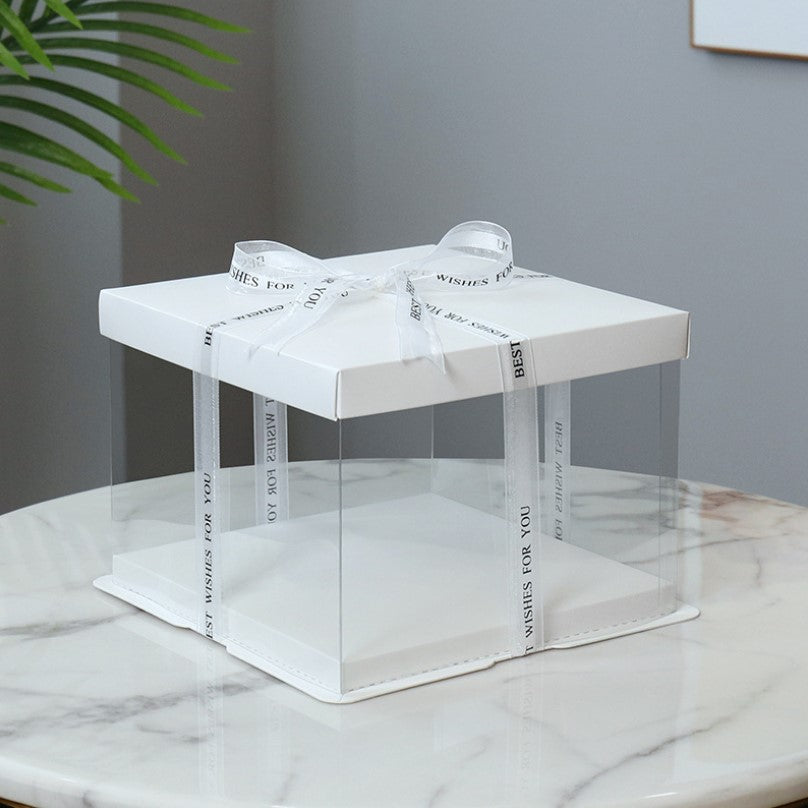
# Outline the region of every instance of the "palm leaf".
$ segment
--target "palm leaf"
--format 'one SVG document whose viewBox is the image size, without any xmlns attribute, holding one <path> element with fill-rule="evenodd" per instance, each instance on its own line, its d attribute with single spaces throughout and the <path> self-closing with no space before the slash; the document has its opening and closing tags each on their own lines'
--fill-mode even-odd
<svg viewBox="0 0 808 808">
<path fill-rule="evenodd" d="M 0 196 L 24 204 L 35 206 L 36 204 L 34 201 L 11 188 L 0 183 Z"/>
<path fill-rule="evenodd" d="M 0 148 L 12 151 L 59 165 L 84 175 L 96 178 L 110 178 L 110 173 L 98 167 L 70 149 L 50 139 L 24 128 L 4 122 L 0 122 Z"/>
<path fill-rule="evenodd" d="M 82 69 L 112 78 L 118 81 L 136 86 L 161 98 L 172 106 L 194 116 L 201 116 L 200 111 L 183 101 L 155 82 L 131 71 L 108 63 L 74 56 L 59 54 L 52 54 L 53 65 Z"/>
<path fill-rule="evenodd" d="M 51 105 L 18 96 L 0 95 L 0 107 L 15 108 L 55 121 L 77 132 L 117 158 L 134 174 L 149 184 L 156 185 L 156 180 L 136 163 L 130 155 L 115 141 L 104 133 L 80 118 Z"/>
<path fill-rule="evenodd" d="M 49 69 L 53 69 L 49 59 L 26 25 L 10 7 L 4 3 L 0 1 L 0 25 L 8 29 L 10 33 L 20 46 L 36 61 Z"/>
<path fill-rule="evenodd" d="M 81 22 L 70 8 L 61 0 L 42 0 L 51 11 L 67 20 L 72 28 L 76 28 L 80 29 L 83 27 Z"/>
<path fill-rule="evenodd" d="M 44 9 L 39 18 L 30 22 L 28 26 L 33 33 L 49 23 L 57 13 L 52 6 L 47 0 L 43 0 L 48 7 Z M 78 8 L 85 0 L 67 0 L 63 5 L 71 12 L 75 12 Z M 23 0 L 24 4 L 30 2 L 33 7 L 36 8 L 36 0 Z M 33 15 L 33 8 L 30 14 Z M 20 13 L 21 18 L 23 13 Z"/>
<path fill-rule="evenodd" d="M 77 133 L 88 143 L 107 151 L 143 182 L 156 183 L 153 177 L 114 139 L 79 116 L 54 103 L 46 103 L 30 95 L 43 92 L 88 106 L 132 129 L 163 154 L 184 164 L 185 160 L 141 120 L 116 103 L 73 84 L 26 72 L 26 66 L 37 63 L 53 70 L 68 68 L 93 73 L 137 87 L 186 114 L 201 114 L 161 84 L 134 70 L 83 55 L 70 55 L 70 50 L 95 51 L 150 64 L 211 89 L 229 90 L 225 84 L 154 48 L 92 36 L 96 33 L 136 34 L 152 41 L 178 45 L 207 59 L 230 63 L 238 61 L 195 38 L 163 26 L 122 19 L 116 15 L 139 14 L 155 16 L 226 32 L 243 32 L 247 29 L 174 4 L 133 0 L 40 0 L 0 0 L 0 48 L 0 84 L 12 92 L 0 93 L 0 108 L 12 109 L 52 121 Z M 51 163 L 92 178 L 113 194 L 137 202 L 137 197 L 117 181 L 110 172 L 102 169 L 80 154 L 54 140 L 17 125 L 0 121 L 0 149 Z M 70 189 L 29 169 L 0 160 L 0 172 L 49 191 L 66 192 Z M 25 204 L 35 203 L 19 191 L 0 183 L 0 197 Z M 15 94 L 14 89 L 25 87 L 25 97 Z M 115 14 L 115 19 L 93 17 Z"/>
<path fill-rule="evenodd" d="M 12 70 L 23 78 L 27 78 L 28 74 L 22 66 L 19 60 L 0 42 L 0 64 Z"/>
<path fill-rule="evenodd" d="M 140 199 L 118 183 L 110 176 L 106 176 L 104 177 L 94 177 L 95 180 L 108 190 L 126 200 L 139 203 Z"/>
<path fill-rule="evenodd" d="M 228 23 L 201 13 L 187 9 L 162 3 L 140 2 L 136 0 L 107 0 L 107 2 L 99 2 L 88 4 L 81 4 L 81 15 L 113 12 L 114 13 L 129 12 L 161 15 L 199 24 L 212 29 L 234 33 L 248 33 L 249 29 Z"/>
<path fill-rule="evenodd" d="M 22 22 L 26 24 L 30 21 L 33 14 L 36 9 L 38 0 L 23 0 L 18 11 L 18 15 Z"/>
<path fill-rule="evenodd" d="M 77 172 L 91 177 L 113 193 L 130 201 L 139 202 L 138 198 L 115 181 L 109 172 L 105 171 L 71 150 L 54 141 L 23 128 L 0 122 L 0 138 L 3 148 L 63 166 Z"/>
<path fill-rule="evenodd" d="M 24 84 L 61 94 L 92 107 L 117 120 L 143 137 L 153 145 L 156 149 L 177 162 L 185 164 L 185 159 L 159 138 L 152 130 L 136 117 L 118 105 L 102 97 L 88 91 L 52 79 L 33 77 L 27 82 L 15 76 L 0 76 L 0 84 Z"/>
<path fill-rule="evenodd" d="M 70 193 L 70 189 L 60 184 L 46 178 L 28 169 L 8 163 L 0 162 L 0 173 L 4 173 L 25 180 L 45 189 L 61 193 Z"/>
<path fill-rule="evenodd" d="M 80 37 L 57 37 L 52 39 L 48 38 L 40 38 L 39 43 L 44 50 L 62 50 L 67 49 L 90 50 L 105 52 L 154 64 L 183 76 L 197 83 L 210 88 L 220 90 L 230 90 L 228 86 L 214 79 L 209 78 L 203 75 L 172 58 L 149 49 L 116 41 L 105 40 Z"/>
<path fill-rule="evenodd" d="M 195 39 L 161 27 L 140 23 L 126 21 L 106 20 L 86 20 L 83 24 L 84 31 L 115 31 L 142 34 L 154 38 L 179 44 L 212 59 L 237 65 L 238 60 L 226 54 L 216 50 Z M 69 23 L 55 23 L 48 26 L 48 33 L 58 33 L 75 30 Z"/>
</svg>

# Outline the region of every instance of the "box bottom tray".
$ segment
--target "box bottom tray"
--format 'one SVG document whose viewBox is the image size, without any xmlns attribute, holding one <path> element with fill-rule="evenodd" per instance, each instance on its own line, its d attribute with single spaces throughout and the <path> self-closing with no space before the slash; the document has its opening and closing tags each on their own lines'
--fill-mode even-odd
<svg viewBox="0 0 808 808">
<path fill-rule="evenodd" d="M 342 510 L 342 533 L 339 512 L 319 513 L 272 525 L 225 532 L 220 538 L 219 574 L 223 583 L 222 636 L 228 652 L 322 700 L 345 703 L 487 667 L 509 657 L 504 519 L 435 494 L 424 493 Z M 546 648 L 570 647 L 693 618 L 699 611 L 676 602 L 673 583 L 568 543 L 542 536 L 540 556 Z M 96 580 L 97 587 L 173 624 L 198 631 L 201 582 L 195 541 L 184 540 L 115 555 L 112 575 Z"/>
</svg>

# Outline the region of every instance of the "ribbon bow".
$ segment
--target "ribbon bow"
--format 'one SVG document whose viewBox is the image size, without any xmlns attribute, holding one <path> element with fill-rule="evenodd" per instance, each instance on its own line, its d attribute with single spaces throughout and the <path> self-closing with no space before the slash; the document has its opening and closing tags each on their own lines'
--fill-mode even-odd
<svg viewBox="0 0 808 808">
<path fill-rule="evenodd" d="M 502 288 L 510 283 L 513 273 L 512 244 L 509 232 L 495 223 L 472 221 L 454 226 L 425 257 L 388 267 L 373 276 L 336 270 L 320 260 L 286 245 L 271 241 L 246 241 L 236 243 L 228 279 L 228 288 L 233 292 L 282 295 L 289 301 L 282 314 L 263 330 L 254 346 L 254 351 L 266 344 L 278 353 L 288 341 L 312 327 L 337 301 L 374 294 L 393 294 L 396 299 L 396 320 L 401 360 L 426 357 L 445 373 L 443 349 L 432 316 L 420 294 L 427 289 L 487 289 Z"/>
</svg>

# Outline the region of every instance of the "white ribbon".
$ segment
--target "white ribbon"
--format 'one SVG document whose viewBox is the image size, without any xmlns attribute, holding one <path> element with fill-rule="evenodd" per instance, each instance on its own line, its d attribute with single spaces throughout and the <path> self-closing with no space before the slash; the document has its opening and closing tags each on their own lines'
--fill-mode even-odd
<svg viewBox="0 0 808 808">
<path fill-rule="evenodd" d="M 285 404 L 258 394 L 253 394 L 253 406 L 254 418 L 253 425 L 255 472 L 256 524 L 273 524 L 288 519 L 287 421 Z"/>
<path fill-rule="evenodd" d="M 221 523 L 222 518 L 220 496 L 219 382 L 208 375 L 200 373 L 193 373 L 194 420 L 195 492 L 195 522 L 199 552 L 197 556 L 197 576 L 200 588 L 200 596 L 198 616 L 198 631 L 211 639 L 221 641 L 223 634 L 221 615 L 222 591 L 219 560 Z"/>
<path fill-rule="evenodd" d="M 571 468 L 570 445 L 570 381 L 566 381 L 544 386 L 545 413 L 545 487 L 547 503 L 547 533 L 558 540 L 571 541 L 571 524 L 570 509 L 571 487 L 570 472 Z"/>
</svg>

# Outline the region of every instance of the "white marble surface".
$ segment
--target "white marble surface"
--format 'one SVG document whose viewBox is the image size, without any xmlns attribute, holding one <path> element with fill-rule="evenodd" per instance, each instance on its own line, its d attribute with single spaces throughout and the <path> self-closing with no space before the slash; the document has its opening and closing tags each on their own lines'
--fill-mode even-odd
<svg viewBox="0 0 808 808">
<path fill-rule="evenodd" d="M 808 645 L 803 638 L 808 612 L 808 510 L 719 488 L 684 483 L 678 553 L 684 598 L 703 609 L 699 620 L 571 650 L 552 651 L 501 664 L 479 673 L 350 705 L 324 705 L 237 661 L 191 632 L 174 629 L 92 588 L 90 580 L 108 570 L 113 551 L 128 544 L 125 532 L 110 532 L 108 491 L 87 492 L 0 517 L 0 796 L 35 806 L 111 806 L 133 808 L 189 806 L 403 807 L 630 806 L 774 806 L 808 795 Z"/>
</svg>

